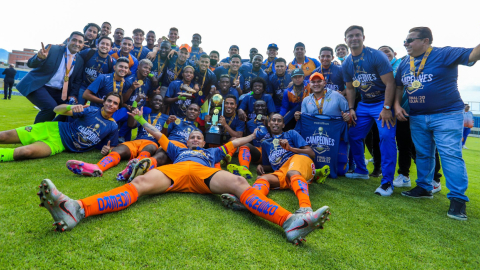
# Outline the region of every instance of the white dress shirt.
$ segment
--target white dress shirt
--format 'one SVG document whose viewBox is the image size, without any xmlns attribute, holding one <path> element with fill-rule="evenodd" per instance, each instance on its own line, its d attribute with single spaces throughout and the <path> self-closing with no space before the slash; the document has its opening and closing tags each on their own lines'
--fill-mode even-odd
<svg viewBox="0 0 480 270">
<path fill-rule="evenodd" d="M 62 58 L 59 66 L 58 69 L 54 75 L 51 79 L 46 85 L 47 86 L 60 90 L 62 90 L 64 83 L 64 78 L 66 70 L 66 65 L 63 54 L 62 53 Z M 70 56 L 71 54 L 72 59 L 72 64 L 73 62 L 73 57 L 75 57 L 75 54 L 73 54 L 72 55 L 67 46 L 67 62 L 68 60 L 68 56 Z M 73 71 L 74 67 L 74 65 L 68 74 L 71 75 Z"/>
</svg>

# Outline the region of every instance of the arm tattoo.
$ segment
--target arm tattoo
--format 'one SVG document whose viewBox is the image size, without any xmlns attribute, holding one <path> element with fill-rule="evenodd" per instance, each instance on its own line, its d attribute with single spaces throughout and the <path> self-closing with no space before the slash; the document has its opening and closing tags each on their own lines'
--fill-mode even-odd
<svg viewBox="0 0 480 270">
<path fill-rule="evenodd" d="M 149 133 L 154 136 L 156 140 L 159 140 L 161 138 L 162 134 L 160 131 L 150 124 L 151 123 L 146 122 L 146 123 L 142 125 L 145 130 Z"/>
</svg>

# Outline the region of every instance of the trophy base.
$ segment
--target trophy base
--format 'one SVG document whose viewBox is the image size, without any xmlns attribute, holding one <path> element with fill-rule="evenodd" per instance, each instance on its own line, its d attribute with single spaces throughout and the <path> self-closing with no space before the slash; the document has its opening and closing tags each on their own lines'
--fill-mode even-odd
<svg viewBox="0 0 480 270">
<path fill-rule="evenodd" d="M 223 145 L 222 144 L 221 134 L 217 133 L 212 133 L 206 132 L 205 135 L 205 142 L 211 144 Z"/>
</svg>

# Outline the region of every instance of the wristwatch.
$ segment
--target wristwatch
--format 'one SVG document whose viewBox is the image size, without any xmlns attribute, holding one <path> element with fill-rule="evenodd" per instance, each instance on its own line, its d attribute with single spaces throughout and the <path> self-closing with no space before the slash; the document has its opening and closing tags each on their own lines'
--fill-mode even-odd
<svg viewBox="0 0 480 270">
<path fill-rule="evenodd" d="M 391 108 L 390 106 L 386 105 L 385 105 L 382 107 L 388 110 L 392 109 Z"/>
</svg>

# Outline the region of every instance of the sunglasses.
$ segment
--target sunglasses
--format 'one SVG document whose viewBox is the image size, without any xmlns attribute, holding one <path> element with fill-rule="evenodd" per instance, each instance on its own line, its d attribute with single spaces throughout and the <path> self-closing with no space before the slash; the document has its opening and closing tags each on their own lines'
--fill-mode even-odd
<svg viewBox="0 0 480 270">
<path fill-rule="evenodd" d="M 419 39 L 425 39 L 423 38 L 419 38 L 421 37 L 417 38 L 411 38 L 404 40 L 404 44 L 409 44 L 413 42 L 414 40 Z"/>
</svg>

